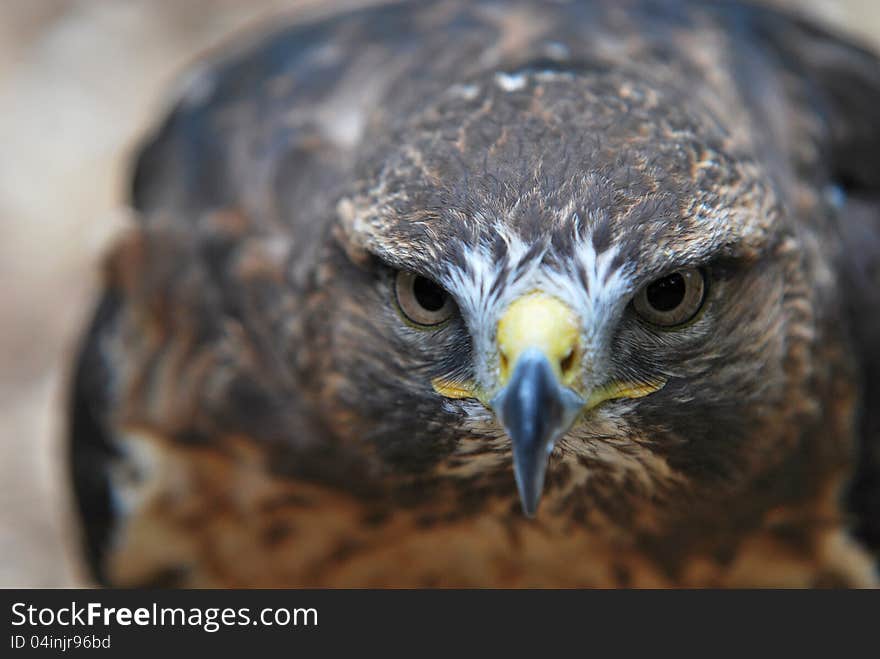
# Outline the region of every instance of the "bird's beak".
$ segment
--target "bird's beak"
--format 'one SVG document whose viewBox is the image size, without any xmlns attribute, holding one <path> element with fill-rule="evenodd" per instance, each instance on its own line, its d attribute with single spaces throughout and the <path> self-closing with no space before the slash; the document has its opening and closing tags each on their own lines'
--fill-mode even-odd
<svg viewBox="0 0 880 659">
<path fill-rule="evenodd" d="M 539 503 L 549 456 L 556 442 L 571 426 L 586 403 L 570 386 L 577 375 L 580 330 L 576 314 L 560 300 L 542 293 L 531 293 L 516 300 L 510 305 L 498 324 L 497 345 L 499 351 L 502 388 L 489 403 L 512 440 L 515 476 L 525 515 L 533 516 Z"/>
</svg>

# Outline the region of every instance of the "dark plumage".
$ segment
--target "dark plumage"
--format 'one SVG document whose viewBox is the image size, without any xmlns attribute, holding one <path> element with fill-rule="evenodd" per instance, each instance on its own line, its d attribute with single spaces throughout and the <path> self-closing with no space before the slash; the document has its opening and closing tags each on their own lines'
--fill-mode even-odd
<svg viewBox="0 0 880 659">
<path fill-rule="evenodd" d="M 99 580 L 107 584 L 248 585 L 874 586 L 880 527 L 880 65 L 876 56 L 799 18 L 735 2 L 649 1 L 508 2 L 439 0 L 388 5 L 290 27 L 206 62 L 137 160 L 131 198 L 141 221 L 106 260 L 106 291 L 81 353 L 73 392 L 71 460 L 90 561 Z"/>
</svg>

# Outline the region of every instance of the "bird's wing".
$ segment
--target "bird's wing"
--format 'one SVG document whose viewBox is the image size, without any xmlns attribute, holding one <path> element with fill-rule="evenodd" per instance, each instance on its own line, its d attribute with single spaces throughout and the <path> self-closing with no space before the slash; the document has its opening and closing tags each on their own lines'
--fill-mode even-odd
<svg viewBox="0 0 880 659">
<path fill-rule="evenodd" d="M 765 10 L 754 24 L 755 30 L 768 52 L 775 54 L 781 66 L 808 82 L 808 94 L 802 100 L 817 111 L 828 131 L 828 157 L 832 165 L 833 174 L 842 185 L 850 190 L 871 194 L 880 191 L 880 135 L 877 108 L 880 101 L 880 59 L 876 53 L 810 22 L 790 15 Z"/>
<path fill-rule="evenodd" d="M 257 219 L 294 210 L 293 221 L 315 212 L 316 199 L 342 177 L 353 149 L 358 145 L 366 115 L 384 90 L 391 67 L 414 38 L 407 28 L 414 12 L 411 8 L 390 6 L 332 16 L 315 23 L 295 23 L 267 36 L 264 30 L 236 35 L 213 56 L 206 56 L 181 82 L 176 106 L 139 149 L 132 177 L 131 196 L 134 207 L 146 220 L 168 211 L 192 221 L 204 210 L 234 207 Z"/>
<path fill-rule="evenodd" d="M 69 416 L 70 460 L 75 497 L 81 520 L 86 559 L 94 575 L 100 582 L 104 582 L 103 557 L 113 520 L 112 492 L 107 466 L 119 453 L 112 440 L 107 424 L 110 390 L 111 366 L 102 355 L 101 346 L 102 339 L 113 327 L 120 301 L 114 293 L 106 293 L 99 304 L 80 352 L 75 368 Z"/>
<path fill-rule="evenodd" d="M 768 12 L 757 28 L 769 50 L 777 55 L 782 66 L 805 82 L 812 107 L 805 110 L 814 112 L 826 133 L 824 158 L 836 186 L 831 190 L 836 210 L 833 226 L 842 247 L 838 256 L 838 267 L 842 277 L 845 300 L 863 382 L 864 399 L 860 422 L 860 463 L 850 494 L 850 510 L 857 516 L 856 531 L 876 552 L 880 552 L 880 109 L 880 56 L 808 23 Z"/>
</svg>

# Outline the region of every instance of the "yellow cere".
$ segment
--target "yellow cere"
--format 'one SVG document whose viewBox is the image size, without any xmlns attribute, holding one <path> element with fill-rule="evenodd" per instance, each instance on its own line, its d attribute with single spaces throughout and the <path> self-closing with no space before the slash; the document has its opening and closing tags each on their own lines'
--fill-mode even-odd
<svg viewBox="0 0 880 659">
<path fill-rule="evenodd" d="M 533 292 L 512 302 L 498 323 L 497 342 L 501 360 L 501 383 L 506 383 L 521 353 L 529 348 L 537 348 L 544 353 L 561 382 L 571 384 L 577 374 L 578 368 L 563 369 L 562 364 L 577 357 L 580 330 L 576 315 L 573 310 L 559 299 L 540 292 Z"/>
<path fill-rule="evenodd" d="M 497 344 L 500 356 L 501 386 L 506 384 L 519 357 L 525 349 L 534 348 L 541 350 L 548 359 L 557 377 L 563 384 L 571 386 L 579 371 L 580 350 L 579 346 L 580 332 L 577 316 L 572 309 L 560 300 L 537 290 L 512 302 L 498 323 Z M 617 381 L 598 387 L 591 392 L 584 406 L 584 411 L 591 410 L 605 401 L 624 398 L 641 398 L 662 389 L 666 382 L 664 378 L 647 381 Z M 437 377 L 432 382 L 433 389 L 442 396 L 452 399 L 474 398 L 488 405 L 488 396 L 473 381 L 461 382 Z"/>
</svg>

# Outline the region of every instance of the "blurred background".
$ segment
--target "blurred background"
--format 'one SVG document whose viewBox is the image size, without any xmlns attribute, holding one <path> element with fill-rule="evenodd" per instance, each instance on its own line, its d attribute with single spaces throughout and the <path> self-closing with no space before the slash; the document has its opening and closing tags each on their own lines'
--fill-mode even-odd
<svg viewBox="0 0 880 659">
<path fill-rule="evenodd" d="M 74 545 L 67 476 L 63 463 L 63 406 L 71 359 L 96 293 L 99 258 L 129 220 L 125 202 L 128 162 L 137 141 L 160 117 L 189 63 L 239 30 L 275 23 L 281 19 L 302 20 L 346 6 L 370 4 L 370 0 L 6 0 L 0 4 L 0 359 L 0 587 L 45 587 L 85 585 Z M 812 15 L 880 50 L 880 0 L 777 0 Z"/>
</svg>

